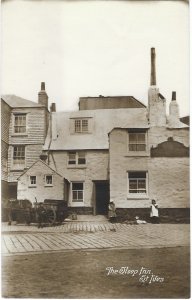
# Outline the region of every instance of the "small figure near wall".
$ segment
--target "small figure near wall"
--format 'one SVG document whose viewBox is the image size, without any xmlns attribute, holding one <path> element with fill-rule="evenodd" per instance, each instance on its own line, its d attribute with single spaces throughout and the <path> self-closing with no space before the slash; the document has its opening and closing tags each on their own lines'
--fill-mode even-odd
<svg viewBox="0 0 192 300">
<path fill-rule="evenodd" d="M 110 201 L 109 205 L 108 206 L 108 218 L 110 222 L 114 223 L 116 220 L 116 210 L 115 205 L 113 201 Z"/>
<path fill-rule="evenodd" d="M 155 199 L 152 199 L 151 208 L 150 214 L 151 222 L 151 223 L 155 224 L 159 223 L 159 211 L 158 206 Z"/>
<path fill-rule="evenodd" d="M 138 215 L 137 217 L 136 215 L 135 220 L 136 224 L 146 224 L 148 223 L 144 220 L 140 220 Z"/>
</svg>

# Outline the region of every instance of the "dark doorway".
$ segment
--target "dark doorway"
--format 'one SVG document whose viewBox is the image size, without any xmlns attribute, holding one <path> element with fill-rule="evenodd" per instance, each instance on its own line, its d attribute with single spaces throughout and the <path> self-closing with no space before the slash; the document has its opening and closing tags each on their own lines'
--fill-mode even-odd
<svg viewBox="0 0 192 300">
<path fill-rule="evenodd" d="M 8 198 L 11 199 L 17 199 L 17 183 L 13 182 L 11 183 L 9 183 L 9 189 Z"/>
<path fill-rule="evenodd" d="M 109 196 L 109 181 L 105 180 L 107 181 L 95 181 L 95 202 L 96 214 L 105 215 L 107 215 L 108 210 Z"/>
</svg>

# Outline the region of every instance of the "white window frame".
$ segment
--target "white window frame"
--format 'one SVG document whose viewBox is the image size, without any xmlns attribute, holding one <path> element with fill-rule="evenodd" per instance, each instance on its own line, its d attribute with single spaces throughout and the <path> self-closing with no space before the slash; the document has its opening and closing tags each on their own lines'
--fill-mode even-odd
<svg viewBox="0 0 192 300">
<path fill-rule="evenodd" d="M 45 186 L 49 186 L 47 187 L 52 186 L 53 186 L 53 175 L 52 174 L 48 174 L 46 175 L 45 176 Z M 51 177 L 52 178 L 52 182 L 51 183 L 47 183 L 47 177 Z"/>
<path fill-rule="evenodd" d="M 127 195 L 128 199 L 131 198 L 137 198 L 139 199 L 144 198 L 148 198 L 148 187 L 149 183 L 148 178 L 148 171 L 142 170 L 134 171 L 136 170 L 132 170 L 127 172 Z M 130 176 L 130 173 L 145 173 L 145 177 L 141 178 L 143 177 L 136 177 L 131 180 L 137 180 L 137 186 L 139 181 L 140 180 L 145 180 L 145 191 L 147 192 L 141 193 L 143 192 L 130 193 L 130 179 L 132 179 L 128 176 Z M 141 189 L 140 189 L 141 192 L 143 190 Z M 138 190 L 139 192 L 139 189 L 137 189 Z"/>
<path fill-rule="evenodd" d="M 88 133 L 89 131 L 89 119 L 87 118 L 78 118 L 74 119 L 74 132 L 77 133 Z M 86 122 L 86 126 L 85 124 Z"/>
<path fill-rule="evenodd" d="M 37 185 L 37 176 L 35 175 L 30 175 L 29 178 L 29 186 L 32 187 L 36 187 Z M 33 176 L 35 179 L 35 183 L 31 182 L 33 181 L 32 178 Z"/>
<path fill-rule="evenodd" d="M 85 166 L 86 164 L 86 155 L 85 151 L 69 151 L 68 154 L 68 166 Z M 85 163 L 79 163 L 80 158 L 81 159 L 84 159 L 85 161 Z M 70 155 L 73 155 L 73 158 L 70 158 Z"/>
<path fill-rule="evenodd" d="M 13 116 L 13 134 L 16 135 L 22 135 L 27 133 L 27 114 L 25 113 L 14 113 Z M 18 117 L 25 117 L 25 123 L 24 125 L 20 124 L 21 125 L 16 125 L 16 118 L 20 118 Z M 19 132 L 21 131 L 16 132 L 16 128 L 21 128 L 21 127 L 25 129 L 26 130 Z"/>
<path fill-rule="evenodd" d="M 132 130 L 134 131 L 128 131 L 128 151 L 131 152 L 146 152 L 147 150 L 147 132 L 145 131 L 136 131 Z M 129 141 L 131 140 L 130 137 L 131 135 L 135 135 L 136 136 L 136 140 L 133 142 Z M 143 141 L 139 141 L 139 135 L 144 135 L 145 141 L 144 139 L 144 143 Z M 139 149 L 140 146 L 144 146 L 145 149 Z M 135 148 L 136 149 L 131 149 L 131 147 Z"/>
<path fill-rule="evenodd" d="M 71 183 L 71 201 L 73 205 L 75 204 L 79 205 L 77 204 L 83 204 L 84 202 L 84 182 L 80 181 L 74 181 L 72 182 Z M 73 197 L 73 191 L 77 191 L 77 196 L 78 194 L 78 192 L 82 192 L 83 197 L 82 200 L 74 200 Z M 81 190 L 74 190 L 73 188 L 73 184 L 81 184 L 83 185 L 83 189 Z"/>
<path fill-rule="evenodd" d="M 26 146 L 24 145 L 13 145 L 12 148 L 12 168 L 17 169 L 23 169 L 25 168 L 26 160 Z M 24 148 L 24 157 L 23 155 L 24 159 L 23 160 L 21 159 L 15 158 L 16 156 L 14 156 L 15 152 L 19 152 L 19 150 L 17 150 L 15 151 L 16 146 L 17 148 L 20 147 Z M 20 157 L 22 156 L 17 156 L 19 157 Z M 17 159 L 17 163 L 16 161 Z"/>
</svg>

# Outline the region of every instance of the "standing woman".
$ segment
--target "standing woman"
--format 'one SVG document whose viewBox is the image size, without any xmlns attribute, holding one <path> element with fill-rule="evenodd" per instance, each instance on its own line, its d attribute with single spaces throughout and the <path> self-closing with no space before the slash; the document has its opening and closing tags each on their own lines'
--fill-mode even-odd
<svg viewBox="0 0 192 300">
<path fill-rule="evenodd" d="M 159 213 L 158 206 L 156 202 L 157 201 L 153 199 L 152 201 L 150 214 L 151 222 L 151 223 L 155 224 L 159 223 Z"/>
<path fill-rule="evenodd" d="M 108 217 L 109 221 L 113 223 L 114 221 L 115 223 L 116 218 L 116 214 L 115 209 L 116 211 L 115 205 L 113 201 L 110 201 L 109 205 L 108 206 Z"/>
</svg>

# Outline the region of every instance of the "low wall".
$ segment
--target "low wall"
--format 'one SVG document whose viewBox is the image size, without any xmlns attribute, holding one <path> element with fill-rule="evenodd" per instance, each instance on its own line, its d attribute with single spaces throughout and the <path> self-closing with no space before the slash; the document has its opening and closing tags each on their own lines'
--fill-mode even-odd
<svg viewBox="0 0 192 300">
<path fill-rule="evenodd" d="M 160 223 L 185 223 L 189 224 L 190 222 L 190 209 L 188 208 L 159 208 L 159 219 Z M 150 208 L 118 208 L 116 209 L 117 217 L 117 221 L 122 222 L 127 220 L 128 221 L 133 221 L 135 220 L 135 216 L 139 216 L 140 219 L 145 221 L 150 222 Z"/>
</svg>

